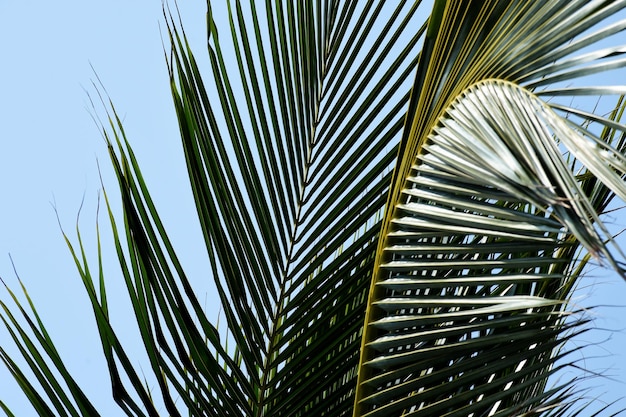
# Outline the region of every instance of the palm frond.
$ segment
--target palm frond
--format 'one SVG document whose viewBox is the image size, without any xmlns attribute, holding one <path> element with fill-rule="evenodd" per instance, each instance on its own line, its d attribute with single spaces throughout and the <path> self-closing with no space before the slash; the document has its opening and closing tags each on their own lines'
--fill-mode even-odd
<svg viewBox="0 0 626 417">
<path fill-rule="evenodd" d="M 482 415 L 517 412 L 521 402 L 540 402 L 545 393 L 539 388 L 560 357 L 552 353 L 570 327 L 562 324 L 567 312 L 563 307 L 577 274 L 573 274 L 579 243 L 619 268 L 604 243 L 612 237 L 604 236 L 594 208 L 562 156 L 555 138 L 563 145 L 577 143 L 569 149 L 586 149 L 578 141 L 596 142 L 575 130 L 538 98 L 516 84 L 488 79 L 469 88 L 448 108 L 420 150 L 406 182 L 387 235 L 376 292 L 383 295 L 370 301 L 377 315 L 368 325 L 377 335 L 366 342 L 363 367 L 371 374 L 363 382 L 363 406 L 372 407 L 367 416 L 390 415 L 403 411 L 412 415 L 444 415 L 455 412 Z M 608 166 L 613 154 L 588 152 L 589 166 Z M 605 185 L 620 182 L 624 172 L 606 171 Z"/>
<path fill-rule="evenodd" d="M 32 406 L 40 416 L 62 416 L 99 415 L 90 401 L 66 368 L 22 282 L 20 282 L 24 295 L 30 307 L 30 313 L 24 309 L 17 297 L 2 281 L 26 324 L 25 327 L 4 302 L 0 301 L 0 305 L 3 313 L 0 317 L 2 321 L 37 382 L 39 386 L 33 385 L 30 375 L 24 372 L 23 367 L 14 361 L 4 348 L 0 347 L 0 359 L 7 367 L 30 401 Z M 3 410 L 10 416 L 11 412 L 4 404 L 0 404 Z M 34 337 L 29 336 L 30 332 Z"/>
<path fill-rule="evenodd" d="M 338 4 L 316 9 L 313 4 L 275 7 L 269 4 L 263 12 L 234 1 L 229 9 L 233 50 L 239 73 L 228 71 L 223 43 L 209 7 L 209 55 L 214 85 L 205 85 L 184 34 L 174 20 L 166 16 L 174 52 L 169 60 L 173 92 L 189 173 L 216 285 L 235 348 L 228 352 L 202 312 L 164 231 L 120 123 L 113 118 L 110 145 L 122 193 L 129 258 L 119 253 L 146 347 L 169 413 L 177 415 L 171 391 L 184 399 L 191 414 L 228 415 L 307 415 L 328 412 L 338 415 L 351 413 L 364 308 L 380 219 L 408 96 L 408 76 L 416 67 L 421 31 L 415 32 L 417 4 L 397 6 Z M 368 52 L 356 47 L 365 42 L 375 45 Z M 385 32 L 372 31 L 372 26 L 385 24 Z M 381 60 L 392 60 L 394 66 L 380 67 Z M 271 28 L 268 35 L 260 33 L 260 26 Z M 347 43 L 343 34 L 350 26 L 351 34 Z M 233 92 L 242 90 L 245 102 Z M 345 170 L 344 163 L 358 168 Z M 254 38 L 246 33 L 254 27 Z M 215 336 L 200 337 L 208 331 Z"/>
<path fill-rule="evenodd" d="M 358 358 L 362 321 L 380 215 L 388 189 L 390 169 L 399 137 L 410 85 L 406 80 L 415 68 L 419 51 L 417 44 L 425 28 L 417 15 L 418 4 L 301 3 L 257 6 L 233 2 L 229 4 L 230 42 L 225 42 L 209 8 L 209 55 L 214 85 L 206 85 L 185 37 L 173 20 L 168 21 L 174 52 L 170 60 L 173 90 L 189 172 L 209 255 L 215 267 L 214 275 L 230 331 L 247 378 L 239 379 L 250 415 L 308 415 L 326 412 L 336 415 L 350 414 Z M 228 70 L 226 49 L 230 43 L 239 72 Z M 358 48 L 362 44 L 373 45 L 368 51 Z M 242 100 L 234 91 L 243 91 Z"/>
<path fill-rule="evenodd" d="M 609 87 L 555 88 L 532 93 L 544 80 L 561 81 L 624 65 L 619 58 L 601 65 L 595 60 L 619 55 L 620 49 L 572 57 L 578 50 L 624 29 L 623 22 L 587 35 L 594 25 L 625 5 L 619 2 L 488 2 L 447 3 L 429 30 L 430 55 L 421 58 L 412 102 L 398 160 L 378 250 L 366 322 L 354 415 L 509 415 L 531 410 L 550 396 L 544 389 L 570 325 L 566 325 L 568 298 L 581 270 L 579 245 L 623 274 L 623 256 L 618 248 L 608 249 L 606 243 L 613 240 L 597 215 L 614 195 L 624 196 L 623 125 L 615 122 L 624 105 L 608 119 L 578 111 L 580 125 L 554 112 L 570 108 L 540 99 L 550 96 L 611 93 L 622 94 L 622 89 Z M 585 128 L 591 120 L 605 126 L 600 135 Z"/>
<path fill-rule="evenodd" d="M 128 416 L 157 416 L 163 406 L 168 415 L 220 416 L 561 415 L 578 412 L 571 398 L 579 395 L 570 381 L 547 390 L 547 378 L 569 364 L 564 343 L 584 332 L 589 319 L 567 304 L 573 288 L 591 255 L 623 273 L 623 256 L 598 216 L 615 195 L 626 199 L 625 126 L 619 122 L 626 105 L 621 98 L 612 114 L 604 116 L 562 101 L 572 96 L 626 93 L 623 88 L 564 84 L 626 65 L 623 46 L 597 46 L 626 29 L 625 20 L 606 26 L 602 23 L 626 6 L 626 1 L 435 1 L 430 16 L 420 2 L 318 1 L 248 3 L 229 0 L 223 12 L 207 4 L 207 62 L 194 52 L 176 14 L 164 9 L 170 50 L 165 53 L 190 183 L 216 290 L 226 323 L 218 328 L 201 307 L 160 216 L 113 104 L 102 99 L 110 117 L 102 127 L 122 196 L 123 220 L 115 218 L 105 191 L 104 196 L 120 266 L 156 387 L 150 390 L 121 345 L 110 319 L 100 246 L 97 270 L 90 268 L 83 244 L 67 241 L 90 299 L 109 370 L 114 398 Z M 38 391 L 16 362 L 1 348 L 0 356 L 41 415 L 92 415 L 96 413 L 64 367 L 33 306 L 29 314 L 13 296 L 29 328 L 24 328 L 4 303 L 1 317 L 44 392 Z M 29 330 L 43 347 L 42 355 L 24 330 Z"/>
</svg>

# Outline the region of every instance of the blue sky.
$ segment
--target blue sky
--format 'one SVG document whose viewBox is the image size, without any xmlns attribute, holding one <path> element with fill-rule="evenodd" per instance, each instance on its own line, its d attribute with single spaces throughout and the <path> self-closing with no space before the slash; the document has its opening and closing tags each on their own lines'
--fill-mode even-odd
<svg viewBox="0 0 626 417">
<path fill-rule="evenodd" d="M 89 252 L 95 256 L 95 223 L 100 182 L 97 161 L 110 196 L 114 198 L 116 183 L 109 166 L 104 142 L 92 116 L 105 114 L 101 109 L 91 110 L 88 95 L 93 93 L 94 68 L 120 113 L 160 212 L 189 275 L 194 277 L 199 299 L 204 302 L 209 313 L 218 311 L 211 297 L 207 265 L 197 261 L 196 248 L 203 247 L 187 180 L 174 112 L 171 102 L 159 24 L 162 20 L 161 2 L 157 0 L 129 2 L 121 0 L 44 2 L 0 0 L 0 39 L 3 61 L 0 71 L 0 245 L 0 276 L 17 290 L 17 281 L 8 253 L 69 366 L 104 416 L 122 415 L 111 399 L 107 372 L 85 293 L 60 231 L 54 207 L 63 228 L 74 240 L 77 215 L 82 204 L 80 223 L 84 240 Z M 626 381 L 626 333 L 597 330 L 583 336 L 575 343 L 594 342 L 610 337 L 601 347 L 585 350 L 584 367 L 600 371 L 607 366 L 618 381 Z M 608 271 L 597 268 L 590 271 L 575 299 L 582 305 L 625 305 L 626 284 Z M 105 266 L 111 277 L 108 284 L 115 310 L 113 316 L 122 340 L 132 341 L 135 333 L 106 225 L 102 218 L 102 236 L 105 254 L 109 261 Z M 197 54 L 205 50 L 204 1 L 181 4 L 182 17 Z M 0 366 L 0 396 L 18 416 L 35 415 L 4 368 Z M 616 330 L 625 328 L 623 307 L 602 307 L 593 311 L 598 327 Z M 624 389 L 624 384 L 596 379 L 588 383 L 599 387 L 594 392 L 606 400 L 616 399 Z M 621 211 L 611 219 L 617 227 L 626 225 L 625 214 Z M 131 350 L 140 364 L 143 359 L 141 346 L 135 344 Z M 8 334 L 0 329 L 0 343 L 4 346 Z M 0 289 L 1 300 L 8 300 L 4 289 Z M 619 79 L 607 84 L 620 84 Z"/>
<path fill-rule="evenodd" d="M 17 282 L 9 257 L 10 253 L 20 278 L 24 281 L 60 351 L 68 358 L 68 367 L 86 387 L 86 391 L 106 416 L 123 415 L 110 398 L 108 375 L 87 298 L 56 219 L 55 206 L 62 226 L 74 242 L 76 218 L 82 203 L 81 232 L 90 253 L 95 256 L 95 221 L 100 182 L 97 162 L 116 208 L 116 186 L 101 133 L 93 120 L 88 95 L 93 93 L 94 68 L 116 104 L 148 177 L 165 222 L 171 225 L 172 240 L 180 247 L 191 275 L 206 276 L 206 266 L 192 262 L 195 242 L 204 247 L 197 226 L 181 148 L 177 142 L 178 130 L 171 100 L 160 29 L 163 15 L 160 1 L 111 1 L 17 2 L 0 0 L 0 36 L 4 58 L 0 73 L 0 144 L 0 192 L 4 199 L 0 209 L 0 276 L 17 290 Z M 134 340 L 134 327 L 113 251 L 104 216 L 102 222 L 104 251 L 109 261 L 104 268 L 112 275 L 109 285 L 121 339 Z M 4 368 L 0 366 L 0 391 L 2 398 L 18 416 L 35 415 Z M 198 48 L 203 48 L 205 12 L 203 1 L 180 9 L 195 36 Z M 201 288 L 207 278 L 198 283 L 200 301 L 209 293 Z M 4 346 L 8 336 L 0 329 L 0 341 Z M 134 354 L 141 357 L 141 347 L 135 344 Z M 2 288 L 2 300 L 7 301 L 7 295 Z M 98 107 L 98 116 L 105 113 Z"/>
</svg>

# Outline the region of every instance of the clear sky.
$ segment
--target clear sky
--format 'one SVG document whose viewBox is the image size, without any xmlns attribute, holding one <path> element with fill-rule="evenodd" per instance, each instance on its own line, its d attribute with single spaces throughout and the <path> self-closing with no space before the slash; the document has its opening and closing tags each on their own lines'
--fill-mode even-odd
<svg viewBox="0 0 626 417">
<path fill-rule="evenodd" d="M 122 415 L 110 398 L 108 375 L 87 298 L 57 223 L 54 206 L 64 229 L 74 240 L 76 219 L 82 201 L 81 230 L 88 251 L 95 256 L 95 220 L 100 183 L 97 161 L 110 196 L 115 197 L 116 183 L 109 165 L 105 145 L 90 109 L 88 93 L 93 95 L 94 68 L 124 119 L 126 129 L 165 224 L 188 272 L 197 286 L 199 297 L 209 311 L 217 311 L 211 295 L 207 265 L 197 261 L 194 255 L 203 245 L 195 216 L 170 95 L 159 24 L 163 21 L 160 0 L 125 1 L 121 0 L 44 2 L 0 0 L 0 42 L 2 57 L 0 71 L 0 276 L 17 291 L 17 281 L 8 254 L 12 256 L 17 272 L 26 285 L 62 355 L 68 360 L 68 366 L 104 416 Z M 626 332 L 595 331 L 576 340 L 578 344 L 609 338 L 601 347 L 584 351 L 586 367 L 598 371 L 612 367 L 607 373 L 619 381 L 626 381 Z M 133 340 L 134 319 L 130 317 L 125 292 L 111 245 L 106 219 L 102 216 L 102 235 L 115 321 L 122 340 Z M 626 284 L 608 271 L 597 268 L 590 271 L 575 299 L 582 305 L 626 305 Z M 205 51 L 205 5 L 201 0 L 180 5 L 185 28 L 198 55 Z M 35 415 L 4 368 L 0 365 L 0 396 L 18 416 Z M 593 311 L 599 327 L 616 330 L 624 329 L 626 308 L 602 307 Z M 586 384 L 599 386 L 595 392 L 605 400 L 615 399 L 624 392 L 625 384 L 596 379 Z M 626 212 L 619 212 L 611 219 L 618 227 L 626 225 Z M 130 350 L 145 365 L 140 344 Z M 6 347 L 7 333 L 0 328 L 0 343 Z M 0 297 L 7 302 L 8 296 L 2 287 Z M 596 355 L 606 356 L 601 359 L 588 358 Z M 99 106 L 95 114 L 104 116 Z"/>
</svg>

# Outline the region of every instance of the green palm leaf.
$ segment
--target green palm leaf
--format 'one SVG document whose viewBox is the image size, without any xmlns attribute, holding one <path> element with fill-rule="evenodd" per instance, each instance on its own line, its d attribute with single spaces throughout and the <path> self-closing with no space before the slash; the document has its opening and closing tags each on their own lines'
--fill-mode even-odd
<svg viewBox="0 0 626 417">
<path fill-rule="evenodd" d="M 605 143 L 615 137 L 611 129 L 625 130 L 610 120 L 583 115 L 581 126 L 568 121 L 519 84 L 537 87 L 553 73 L 552 81 L 563 81 L 612 66 L 594 64 L 589 54 L 574 58 L 568 56 L 600 37 L 596 33 L 567 44 L 623 4 L 595 2 L 576 5 L 555 2 L 483 2 L 472 4 L 445 4 L 437 29 L 429 28 L 429 34 L 438 33 L 432 47 L 431 57 L 446 57 L 447 67 L 424 56 L 417 73 L 425 82 L 413 88 L 421 92 L 413 104 L 412 127 L 405 134 L 391 192 L 382 231 L 365 328 L 355 415 L 510 415 L 533 409 L 551 394 L 544 391 L 545 382 L 559 356 L 554 354 L 556 340 L 570 327 L 563 324 L 567 311 L 564 305 L 579 274 L 578 244 L 622 272 L 622 268 L 604 243 L 612 240 L 597 215 L 607 204 L 599 195 L 624 194 L 623 142 Z M 604 89 L 559 89 L 540 91 L 541 96 L 598 92 Z M 607 126 L 601 138 L 586 130 L 586 120 L 595 120 Z M 595 189 L 574 174 L 582 165 L 592 175 Z M 599 31 L 608 35 L 623 27 L 623 23 Z M 567 72 L 562 70 L 582 63 L 589 66 Z M 604 92 L 621 93 L 621 89 L 607 88 Z"/>
<path fill-rule="evenodd" d="M 90 298 L 109 369 L 115 399 L 127 415 L 156 416 L 162 402 L 168 415 L 249 416 L 531 415 L 557 415 L 573 410 L 569 398 L 577 395 L 569 384 L 546 390 L 547 378 L 567 363 L 563 343 L 582 332 L 587 319 L 568 309 L 568 297 L 589 258 L 581 248 L 622 273 L 622 255 L 598 216 L 615 194 L 626 199 L 622 103 L 606 118 L 559 101 L 559 97 L 625 93 L 624 88 L 568 86 L 562 83 L 626 65 L 621 47 L 586 49 L 622 32 L 626 22 L 597 26 L 626 6 L 626 1 L 436 1 L 427 22 L 419 2 L 243 2 L 231 0 L 224 16 L 207 11 L 208 68 L 192 52 L 182 27 L 167 10 L 165 16 L 171 49 L 166 58 L 188 172 L 213 278 L 226 323 L 218 327 L 204 312 L 172 246 L 113 105 L 104 132 L 121 192 L 124 215 L 122 227 L 104 195 L 120 265 L 157 389 L 148 389 L 120 343 L 111 324 L 101 258 L 96 274 L 89 268 L 80 236 L 76 247 L 67 240 Z M 0 356 L 41 415 L 97 415 L 67 371 L 33 308 L 35 322 L 13 297 L 61 379 L 51 374 L 42 354 L 4 303 L 2 318 L 48 398 L 37 392 L 17 363 L 1 349 Z"/>
<path fill-rule="evenodd" d="M 575 153 L 597 145 L 597 139 L 571 127 L 536 96 L 511 83 L 488 79 L 469 88 L 448 108 L 420 150 L 398 202 L 387 235 L 374 296 L 371 301 L 370 339 L 365 343 L 361 405 L 372 410 L 364 415 L 392 415 L 403 410 L 410 415 L 446 415 L 455 413 L 489 415 L 517 413 L 543 401 L 545 380 L 559 356 L 552 354 L 560 334 L 570 328 L 562 322 L 567 314 L 563 307 L 576 276 L 577 246 L 581 241 L 591 253 L 602 254 L 619 270 L 604 242 L 611 236 L 603 236 L 591 221 L 601 224 L 592 205 L 562 156 L 555 139 Z M 610 169 L 613 153 L 589 153 L 586 166 L 598 167 L 605 184 L 620 183 L 624 173 Z"/>
<path fill-rule="evenodd" d="M 415 69 L 420 31 L 415 32 L 417 5 L 384 6 L 331 3 L 322 7 L 300 3 L 276 8 L 268 3 L 264 12 L 251 7 L 245 13 L 238 1 L 229 10 L 232 37 L 239 74 L 227 71 L 221 35 L 214 24 L 209 23 L 209 55 L 216 86 L 205 86 L 194 59 L 174 22 L 169 22 L 172 41 L 177 47 L 171 60 L 172 84 L 193 189 L 209 255 L 219 267 L 215 272 L 216 283 L 239 357 L 248 378 L 240 381 L 250 415 L 307 415 L 327 412 L 340 416 L 351 411 L 361 328 L 380 215 L 388 188 L 390 171 L 408 97 L 407 78 Z M 355 46 L 371 41 L 374 47 L 364 55 Z M 233 91 L 242 85 L 245 102 L 235 97 Z M 393 18 L 379 24 L 381 13 L 391 13 Z M 209 100 L 206 90 L 215 91 L 219 102 Z M 372 32 L 372 27 L 384 24 L 385 32 Z M 394 63 L 384 70 L 380 67 L 382 61 Z M 346 43 L 344 33 L 354 25 Z M 260 32 L 264 20 L 268 33 Z M 407 43 L 396 45 L 401 35 Z"/>
</svg>

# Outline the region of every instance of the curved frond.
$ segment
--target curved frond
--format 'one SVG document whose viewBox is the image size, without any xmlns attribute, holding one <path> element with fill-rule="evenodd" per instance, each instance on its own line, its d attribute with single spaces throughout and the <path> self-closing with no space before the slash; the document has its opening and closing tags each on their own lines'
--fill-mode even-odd
<svg viewBox="0 0 626 417">
<path fill-rule="evenodd" d="M 564 339 L 560 335 L 571 328 L 563 322 L 568 312 L 563 308 L 574 280 L 578 243 L 582 243 L 592 254 L 602 255 L 616 268 L 620 269 L 604 242 L 612 238 L 605 234 L 595 210 L 563 156 L 559 145 L 577 154 L 597 145 L 597 140 L 572 127 L 537 97 L 511 82 L 485 80 L 462 92 L 444 113 L 421 148 L 413 164 L 387 232 L 377 288 L 378 297 L 371 301 L 377 316 L 367 324 L 377 336 L 366 341 L 364 356 L 368 377 L 363 380 L 361 406 L 370 410 L 366 416 L 411 415 L 494 415 L 516 413 L 529 409 L 544 400 L 543 385 L 560 355 L 553 354 Z M 594 152 L 585 152 L 586 163 L 604 172 L 597 176 L 606 185 L 616 184 L 624 191 L 623 171 L 616 171 L 612 160 L 624 150 L 603 151 L 611 146 L 604 143 Z"/>
<path fill-rule="evenodd" d="M 611 251 L 605 244 L 613 240 L 597 216 L 613 194 L 624 196 L 623 141 L 619 138 L 625 127 L 614 120 L 575 111 L 583 121 L 577 124 L 554 112 L 570 108 L 554 102 L 547 104 L 528 90 L 554 74 L 553 83 L 625 65 L 619 57 L 619 49 L 572 57 L 578 50 L 624 29 L 622 22 L 586 35 L 596 24 L 625 6 L 624 2 L 488 2 L 446 3 L 426 42 L 428 55 L 422 56 L 394 178 L 378 249 L 364 333 L 355 415 L 509 415 L 531 410 L 551 395 L 543 390 L 566 332 L 567 300 L 580 272 L 579 244 L 623 274 L 623 256 L 616 246 Z M 590 94 L 621 94 L 621 88 L 556 87 L 537 92 L 541 97 Z M 600 135 L 585 128 L 591 120 L 605 127 Z M 616 60 L 599 64 L 597 60 L 617 56 Z"/>
</svg>

